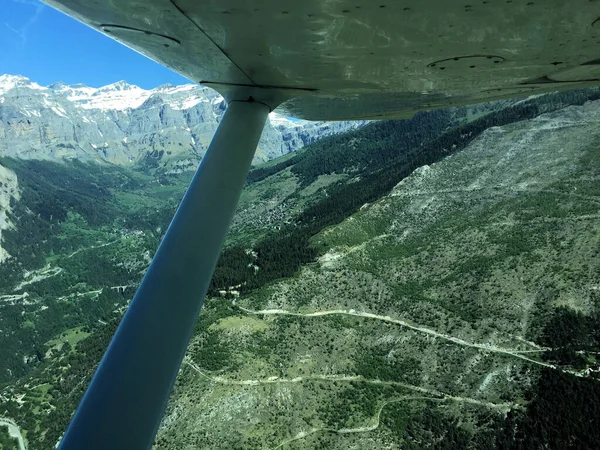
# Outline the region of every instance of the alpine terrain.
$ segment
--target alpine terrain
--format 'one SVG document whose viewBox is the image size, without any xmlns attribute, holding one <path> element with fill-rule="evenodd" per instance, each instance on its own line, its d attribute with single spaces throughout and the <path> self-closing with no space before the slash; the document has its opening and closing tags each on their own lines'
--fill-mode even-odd
<svg viewBox="0 0 600 450">
<path fill-rule="evenodd" d="M 242 197 L 153 448 L 157 449 L 534 449 L 597 448 L 600 424 L 600 96 L 597 90 L 584 90 L 422 113 L 404 121 L 326 124 L 295 122 L 272 114 Z M 160 87 L 149 92 L 121 83 L 103 88 L 55 85 L 45 88 L 23 79 L 4 76 L 0 93 L 0 339 L 0 448 L 55 449 L 145 271 L 225 106 L 218 96 L 199 86 Z"/>
<path fill-rule="evenodd" d="M 160 167 L 167 172 L 193 170 L 206 150 L 225 107 L 223 100 L 215 91 L 196 84 L 178 86 L 164 85 L 151 90 L 146 90 L 122 81 L 99 88 L 59 83 L 44 87 L 22 76 L 0 75 L 0 155 L 25 159 L 49 159 L 76 158 L 83 161 L 106 162 L 128 167 L 144 164 L 153 167 Z M 319 123 L 291 120 L 272 112 L 263 133 L 255 159 L 257 163 L 291 152 L 321 137 L 361 126 L 365 121 L 330 123 Z"/>
</svg>

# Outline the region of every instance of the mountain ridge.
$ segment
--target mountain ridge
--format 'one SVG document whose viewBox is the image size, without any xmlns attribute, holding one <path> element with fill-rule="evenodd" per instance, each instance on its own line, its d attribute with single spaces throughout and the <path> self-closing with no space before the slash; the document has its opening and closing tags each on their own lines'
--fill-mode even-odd
<svg viewBox="0 0 600 450">
<path fill-rule="evenodd" d="M 212 89 L 194 84 L 176 86 L 167 84 L 148 90 L 122 80 L 97 88 L 79 84 L 69 85 L 59 82 L 44 87 L 20 75 L 0 75 L 0 156 L 34 159 L 60 160 L 64 158 L 111 163 L 123 166 L 138 166 L 174 173 L 194 169 L 206 150 L 225 109 L 223 98 Z M 260 163 L 295 150 L 320 138 L 362 126 L 366 121 L 329 123 L 319 122 L 293 121 L 272 111 L 265 126 L 254 161 Z"/>
</svg>

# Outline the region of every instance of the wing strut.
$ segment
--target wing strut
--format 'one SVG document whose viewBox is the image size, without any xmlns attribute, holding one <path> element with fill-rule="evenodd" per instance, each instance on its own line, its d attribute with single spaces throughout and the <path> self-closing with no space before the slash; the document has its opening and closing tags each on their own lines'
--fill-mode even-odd
<svg viewBox="0 0 600 450">
<path fill-rule="evenodd" d="M 59 446 L 60 450 L 146 449 L 151 447 L 213 273 L 228 228 L 235 211 L 258 142 L 270 109 L 266 104 L 251 100 L 230 102 L 213 139 L 161 243 L 147 272 L 108 348 Z"/>
</svg>

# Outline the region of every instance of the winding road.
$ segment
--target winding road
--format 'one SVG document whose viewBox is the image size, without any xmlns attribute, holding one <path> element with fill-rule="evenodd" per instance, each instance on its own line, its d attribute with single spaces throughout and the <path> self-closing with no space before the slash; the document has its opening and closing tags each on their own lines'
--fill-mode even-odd
<svg viewBox="0 0 600 450">
<path fill-rule="evenodd" d="M 471 404 L 499 410 L 505 413 L 512 409 L 521 409 L 520 405 L 509 403 L 497 404 L 467 397 L 455 396 L 435 390 L 400 382 L 392 381 L 372 380 L 356 375 L 316 375 L 300 376 L 293 378 L 280 378 L 274 376 L 262 379 L 233 380 L 220 376 L 212 376 L 202 371 L 190 358 L 186 357 L 182 363 L 188 366 L 210 382 L 227 385 L 252 386 L 267 384 L 274 384 L 299 383 L 312 380 L 329 381 L 358 382 L 376 385 L 385 385 L 399 387 L 426 395 L 405 396 L 384 402 L 379 409 L 374 419 L 373 424 L 361 427 L 336 429 L 328 428 L 313 428 L 309 430 L 300 432 L 295 436 L 284 441 L 271 450 L 276 450 L 292 442 L 302 439 L 319 432 L 326 432 L 344 434 L 368 432 L 376 430 L 380 424 L 380 417 L 383 410 L 388 404 L 410 400 L 419 400 L 440 402 L 451 401 Z M 231 303 L 245 313 L 256 315 L 285 315 L 305 317 L 320 317 L 330 315 L 344 315 L 374 319 L 398 325 L 460 345 L 466 346 L 486 351 L 504 354 L 546 367 L 557 369 L 556 366 L 529 358 L 522 354 L 542 352 L 548 349 L 526 341 L 529 345 L 537 348 L 529 350 L 520 350 L 503 348 L 485 344 L 472 343 L 456 337 L 447 335 L 428 328 L 390 317 L 366 312 L 358 312 L 354 310 L 329 310 L 310 313 L 298 313 L 280 309 L 253 310 L 237 305 L 235 298 Z"/>
<path fill-rule="evenodd" d="M 105 247 L 109 245 L 111 245 L 122 240 L 122 237 L 106 243 L 97 245 L 93 245 L 89 247 L 79 248 L 81 249 L 76 250 L 67 256 L 67 258 L 71 258 L 81 252 L 93 249 Z"/>
<path fill-rule="evenodd" d="M 10 436 L 18 440 L 20 450 L 27 450 L 21 432 L 19 428 L 13 420 L 8 418 L 0 417 L 0 426 L 8 426 L 8 431 Z"/>
<path fill-rule="evenodd" d="M 429 398 L 441 401 L 447 400 L 452 401 L 472 404 L 505 411 L 518 408 L 518 405 L 511 403 L 504 403 L 498 404 L 470 398 L 458 396 L 454 396 L 435 390 L 396 381 L 387 381 L 367 379 L 361 376 L 353 375 L 317 375 L 301 376 L 291 379 L 287 378 L 271 377 L 263 379 L 232 380 L 219 376 L 212 376 L 204 372 L 192 361 L 186 357 L 183 362 L 210 382 L 227 385 L 249 386 L 253 386 L 265 384 L 287 384 L 300 383 L 313 380 L 324 381 L 360 382 L 368 384 L 394 386 L 426 394 L 430 394 Z"/>
<path fill-rule="evenodd" d="M 439 399 L 423 396 L 406 396 L 395 399 L 384 402 L 379 409 L 375 417 L 375 423 L 371 425 L 355 428 L 344 428 L 340 429 L 324 428 L 313 428 L 310 430 L 301 432 L 292 438 L 284 441 L 270 450 L 276 450 L 294 441 L 303 439 L 312 434 L 319 432 L 327 432 L 339 434 L 347 434 L 369 432 L 376 430 L 380 425 L 380 417 L 383 410 L 389 404 L 410 400 L 421 400 L 443 402 L 445 399 Z"/>
<path fill-rule="evenodd" d="M 536 189 L 517 187 L 506 185 L 497 185 L 480 188 L 463 188 L 441 189 L 429 191 L 423 190 L 419 190 L 415 192 L 409 192 L 401 191 L 397 193 L 393 193 L 392 196 L 405 196 L 410 197 L 423 196 L 430 197 L 436 195 L 446 194 L 465 193 L 469 194 L 477 192 L 489 192 L 496 196 L 501 191 L 503 191 L 517 194 L 522 193 L 531 193 L 535 194 L 539 193 L 543 193 L 583 199 L 596 202 L 600 202 L 600 196 L 580 194 L 572 192 L 564 192 L 555 190 L 543 189 Z"/>
<path fill-rule="evenodd" d="M 542 366 L 554 369 L 558 369 L 554 365 L 535 360 L 523 355 L 522 353 L 529 352 L 536 352 L 549 350 L 545 348 L 540 348 L 528 351 L 509 349 L 493 346 L 489 344 L 484 344 L 472 343 L 459 338 L 440 333 L 436 331 L 426 327 L 411 324 L 403 320 L 393 318 L 389 316 L 383 316 L 367 312 L 358 312 L 354 310 L 333 310 L 319 311 L 311 313 L 297 313 L 279 309 L 261 310 L 251 310 L 237 305 L 234 298 L 233 305 L 246 313 L 256 315 L 285 315 L 305 317 L 320 317 L 330 315 L 343 315 L 367 318 L 378 320 L 398 325 L 419 332 L 433 336 L 460 345 L 475 348 L 480 350 L 508 355 L 517 358 Z"/>
<path fill-rule="evenodd" d="M 404 396 L 384 402 L 380 407 L 374 419 L 373 424 L 355 428 L 346 428 L 336 429 L 324 427 L 320 428 L 313 428 L 307 431 L 303 431 L 273 448 L 275 450 L 294 441 L 303 439 L 312 434 L 319 432 L 327 432 L 341 434 L 362 433 L 376 430 L 380 425 L 380 418 L 383 410 L 388 404 L 409 400 L 421 400 L 437 402 L 453 401 L 476 405 L 498 410 L 504 414 L 512 409 L 521 409 L 520 405 L 509 403 L 497 404 L 476 399 L 451 395 L 435 390 L 412 385 L 400 382 L 376 380 L 370 380 L 360 376 L 340 375 L 317 375 L 298 377 L 292 379 L 273 377 L 264 379 L 230 380 L 220 376 L 212 376 L 204 372 L 192 361 L 187 356 L 182 362 L 210 382 L 226 385 L 246 386 L 250 385 L 298 383 L 313 380 L 340 381 L 350 381 L 366 383 L 376 385 L 384 385 L 400 387 L 427 395 L 420 395 Z"/>
<path fill-rule="evenodd" d="M 183 362 L 210 382 L 229 385 L 255 385 L 285 383 L 299 383 L 312 380 L 341 381 L 351 381 L 379 385 L 387 385 L 400 387 L 427 395 L 404 396 L 384 402 L 379 409 L 374 419 L 373 424 L 361 427 L 336 429 L 326 428 L 313 428 L 309 430 L 300 432 L 295 436 L 282 442 L 271 450 L 276 450 L 292 442 L 302 439 L 319 432 L 327 432 L 341 434 L 358 433 L 374 431 L 379 427 L 381 413 L 386 406 L 392 403 L 410 400 L 419 400 L 441 402 L 447 401 L 462 402 L 499 410 L 505 413 L 512 409 L 521 409 L 522 406 L 509 403 L 497 404 L 471 398 L 450 395 L 436 390 L 394 381 L 370 380 L 358 375 L 313 375 L 290 378 L 269 377 L 264 379 L 232 380 L 219 376 L 212 376 L 204 372 L 192 361 L 186 357 Z M 580 376 L 577 372 L 562 369 L 556 366 L 524 356 L 525 353 L 537 353 L 551 350 L 520 338 L 523 342 L 536 348 L 528 350 L 509 349 L 486 344 L 472 343 L 459 338 L 441 333 L 429 328 L 387 316 L 383 316 L 371 313 L 352 310 L 328 310 L 309 313 L 300 313 L 279 309 L 252 310 L 238 305 L 235 298 L 231 304 L 248 314 L 257 315 L 283 315 L 305 317 L 319 317 L 331 315 L 344 315 L 374 319 L 397 325 L 460 345 L 511 356 L 534 364 L 571 373 Z"/>
</svg>

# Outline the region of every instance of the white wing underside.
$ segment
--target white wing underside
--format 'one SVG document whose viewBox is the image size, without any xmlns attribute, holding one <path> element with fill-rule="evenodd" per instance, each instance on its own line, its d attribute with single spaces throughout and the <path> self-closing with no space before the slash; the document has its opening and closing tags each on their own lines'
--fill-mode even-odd
<svg viewBox="0 0 600 450">
<path fill-rule="evenodd" d="M 417 111 L 587 86 L 600 83 L 600 3 L 588 0 L 462 0 L 353 0 L 227 0 L 211 1 L 187 0 L 46 0 L 51 5 L 194 81 L 214 88 L 228 98 L 241 92 L 266 91 L 274 98 L 288 98 L 278 109 L 284 114 L 310 120 L 379 119 L 409 117 Z"/>
</svg>

